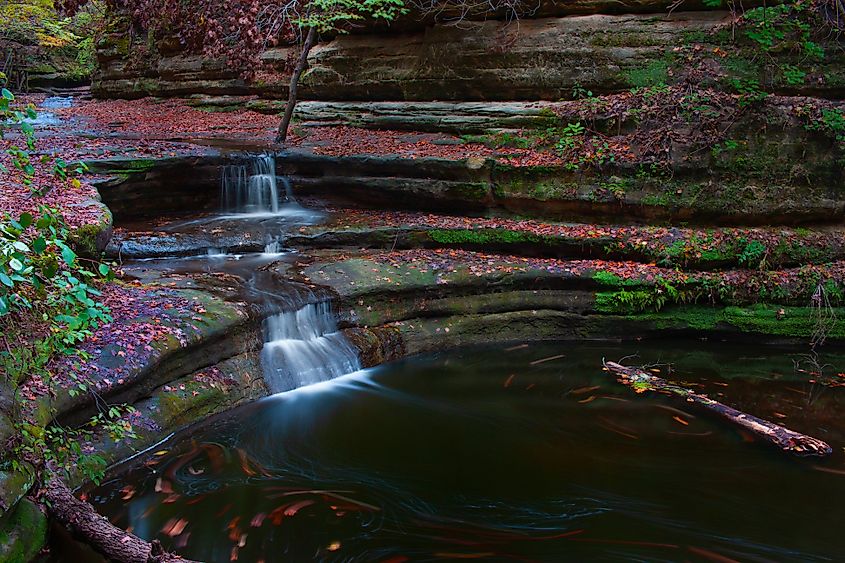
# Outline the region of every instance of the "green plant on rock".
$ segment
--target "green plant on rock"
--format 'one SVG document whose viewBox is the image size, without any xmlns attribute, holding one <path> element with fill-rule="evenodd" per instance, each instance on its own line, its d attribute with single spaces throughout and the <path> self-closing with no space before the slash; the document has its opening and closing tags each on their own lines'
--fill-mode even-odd
<svg viewBox="0 0 845 563">
<path fill-rule="evenodd" d="M 559 153 L 564 153 L 574 151 L 580 149 L 584 144 L 586 128 L 579 122 L 567 124 L 559 133 L 559 140 L 557 141 L 556 148 Z"/>
<path fill-rule="evenodd" d="M 795 86 L 799 86 L 804 84 L 807 75 L 808 74 L 793 64 L 785 64 L 780 67 L 785 81 L 788 85 Z"/>
<path fill-rule="evenodd" d="M 798 0 L 770 6 L 763 6 L 751 9 L 745 12 L 742 19 L 745 35 L 759 46 L 766 52 L 772 52 L 784 49 L 794 44 L 800 48 L 804 54 L 818 61 L 824 57 L 824 51 L 811 37 L 812 26 L 806 21 L 810 10 L 810 2 L 803 0 Z"/>
<path fill-rule="evenodd" d="M 28 379 L 40 379 L 50 388 L 53 380 L 49 362 L 59 357 L 75 356 L 83 360 L 87 357 L 78 347 L 96 328 L 111 321 L 110 311 L 102 302 L 99 286 L 114 278 L 108 265 L 80 258 L 72 247 L 71 232 L 59 210 L 40 204 L 36 213 L 23 212 L 14 218 L 6 214 L 0 218 L 0 367 L 6 376 L 2 393 L 16 392 L 18 385 Z M 46 428 L 18 413 L 16 424 L 17 435 L 11 445 L 11 458 L 5 462 L 19 468 L 25 462 L 41 467 L 49 464 L 54 469 L 70 469 L 73 464 L 91 478 L 97 478 L 103 465 L 81 450 L 80 440 L 84 435 L 82 430 L 66 430 L 54 425 Z M 22 110 L 14 106 L 15 97 L 4 88 L 0 93 L 0 131 L 10 124 L 18 124 L 28 149 L 13 148 L 13 168 L 0 170 L 0 175 L 22 184 L 32 177 L 36 164 L 46 167 L 51 164 L 57 180 L 67 180 L 69 166 L 61 159 L 31 162 L 28 153 L 34 146 L 34 132 L 25 120 L 34 116 L 34 108 L 28 107 Z M 111 406 L 97 416 L 96 425 L 113 431 L 109 424 L 118 417 Z M 34 189 L 32 196 L 37 199 L 41 195 Z M 20 399 L 15 403 L 18 407 L 26 402 Z"/>
<path fill-rule="evenodd" d="M 742 237 L 739 242 L 745 245 L 738 257 L 738 261 L 740 264 L 765 270 L 766 258 L 768 251 L 765 245 L 759 241 L 747 241 Z"/>
<path fill-rule="evenodd" d="M 746 107 L 757 104 L 765 100 L 768 94 L 762 90 L 761 86 L 758 80 L 754 79 L 749 79 L 731 78 L 728 83 L 740 96 L 738 103 L 740 107 Z"/>
</svg>

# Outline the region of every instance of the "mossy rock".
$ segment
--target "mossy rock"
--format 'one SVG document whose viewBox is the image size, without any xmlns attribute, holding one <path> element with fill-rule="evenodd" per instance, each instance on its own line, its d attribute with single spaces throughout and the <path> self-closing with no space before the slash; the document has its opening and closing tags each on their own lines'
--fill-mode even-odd
<svg viewBox="0 0 845 563">
<path fill-rule="evenodd" d="M 47 517 L 38 506 L 28 499 L 22 499 L 16 506 L 14 510 L 6 515 L 0 522 L 0 560 L 9 563 L 26 563 L 33 560 L 46 543 L 48 523 Z"/>
</svg>

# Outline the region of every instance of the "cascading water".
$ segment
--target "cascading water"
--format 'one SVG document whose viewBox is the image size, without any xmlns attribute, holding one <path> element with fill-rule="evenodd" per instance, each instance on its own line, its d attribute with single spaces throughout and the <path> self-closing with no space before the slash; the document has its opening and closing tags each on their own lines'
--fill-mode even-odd
<svg viewBox="0 0 845 563">
<path fill-rule="evenodd" d="M 276 168 L 274 156 L 267 154 L 253 157 L 249 164 L 231 165 L 224 168 L 221 184 L 221 199 L 223 210 L 227 212 L 242 213 L 279 213 L 282 200 L 282 196 L 279 191 L 279 183 L 282 183 L 284 190 L 284 202 L 295 204 L 290 184 L 287 179 L 276 175 Z"/>
<path fill-rule="evenodd" d="M 271 390 L 277 393 L 324 381 L 359 370 L 360 364 L 356 351 L 338 330 L 328 301 L 308 305 L 296 311 L 279 313 L 265 320 L 265 343 L 262 353 L 262 361 L 266 381 Z"/>
</svg>

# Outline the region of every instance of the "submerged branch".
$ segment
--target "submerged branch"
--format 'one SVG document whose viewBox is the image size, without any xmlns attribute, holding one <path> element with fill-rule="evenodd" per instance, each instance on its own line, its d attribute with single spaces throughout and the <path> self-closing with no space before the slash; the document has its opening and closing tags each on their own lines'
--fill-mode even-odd
<svg viewBox="0 0 845 563">
<path fill-rule="evenodd" d="M 798 456 L 826 456 L 832 454 L 832 448 L 825 442 L 809 436 L 795 432 L 777 424 L 737 410 L 714 400 L 703 394 L 696 393 L 688 389 L 638 369 L 629 367 L 613 362 L 604 362 L 605 369 L 616 375 L 618 381 L 639 391 L 653 391 L 678 396 L 693 404 L 712 412 L 752 433 L 763 441 L 773 444 L 782 450 Z"/>
<path fill-rule="evenodd" d="M 96 512 L 92 505 L 77 498 L 60 478 L 51 476 L 43 488 L 43 498 L 46 502 L 50 515 L 71 532 L 74 537 L 86 543 L 111 560 L 121 563 L 195 563 L 164 551 L 158 541 L 148 542 L 115 526 L 107 519 Z"/>
</svg>

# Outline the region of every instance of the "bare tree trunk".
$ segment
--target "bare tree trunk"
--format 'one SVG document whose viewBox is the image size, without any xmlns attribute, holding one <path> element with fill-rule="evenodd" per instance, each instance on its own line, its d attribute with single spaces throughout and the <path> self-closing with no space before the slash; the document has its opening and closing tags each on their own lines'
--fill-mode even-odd
<svg viewBox="0 0 845 563">
<path fill-rule="evenodd" d="M 795 432 L 771 422 L 737 410 L 711 399 L 705 395 L 693 392 L 688 389 L 635 368 L 628 367 L 612 362 L 605 362 L 603 367 L 616 375 L 618 381 L 639 391 L 643 390 L 652 391 L 678 396 L 693 404 L 717 414 L 723 418 L 749 431 L 762 440 L 776 446 L 782 450 L 800 456 L 826 456 L 832 454 L 832 449 L 827 443 L 812 437 Z"/>
<path fill-rule="evenodd" d="M 281 121 L 275 142 L 280 145 L 286 141 L 289 127 L 297 101 L 297 96 L 298 84 L 301 76 L 305 69 L 309 52 L 316 42 L 317 33 L 315 27 L 310 27 L 299 58 L 293 72 L 290 83 L 288 101 L 286 105 L 285 112 Z"/>
<path fill-rule="evenodd" d="M 150 543 L 111 524 L 108 519 L 98 514 L 91 505 L 76 498 L 65 484 L 57 477 L 51 476 L 43 489 L 43 498 L 46 502 L 50 515 L 71 532 L 74 537 L 86 543 L 111 560 L 121 563 L 195 563 L 165 552 L 157 541 Z"/>
</svg>

